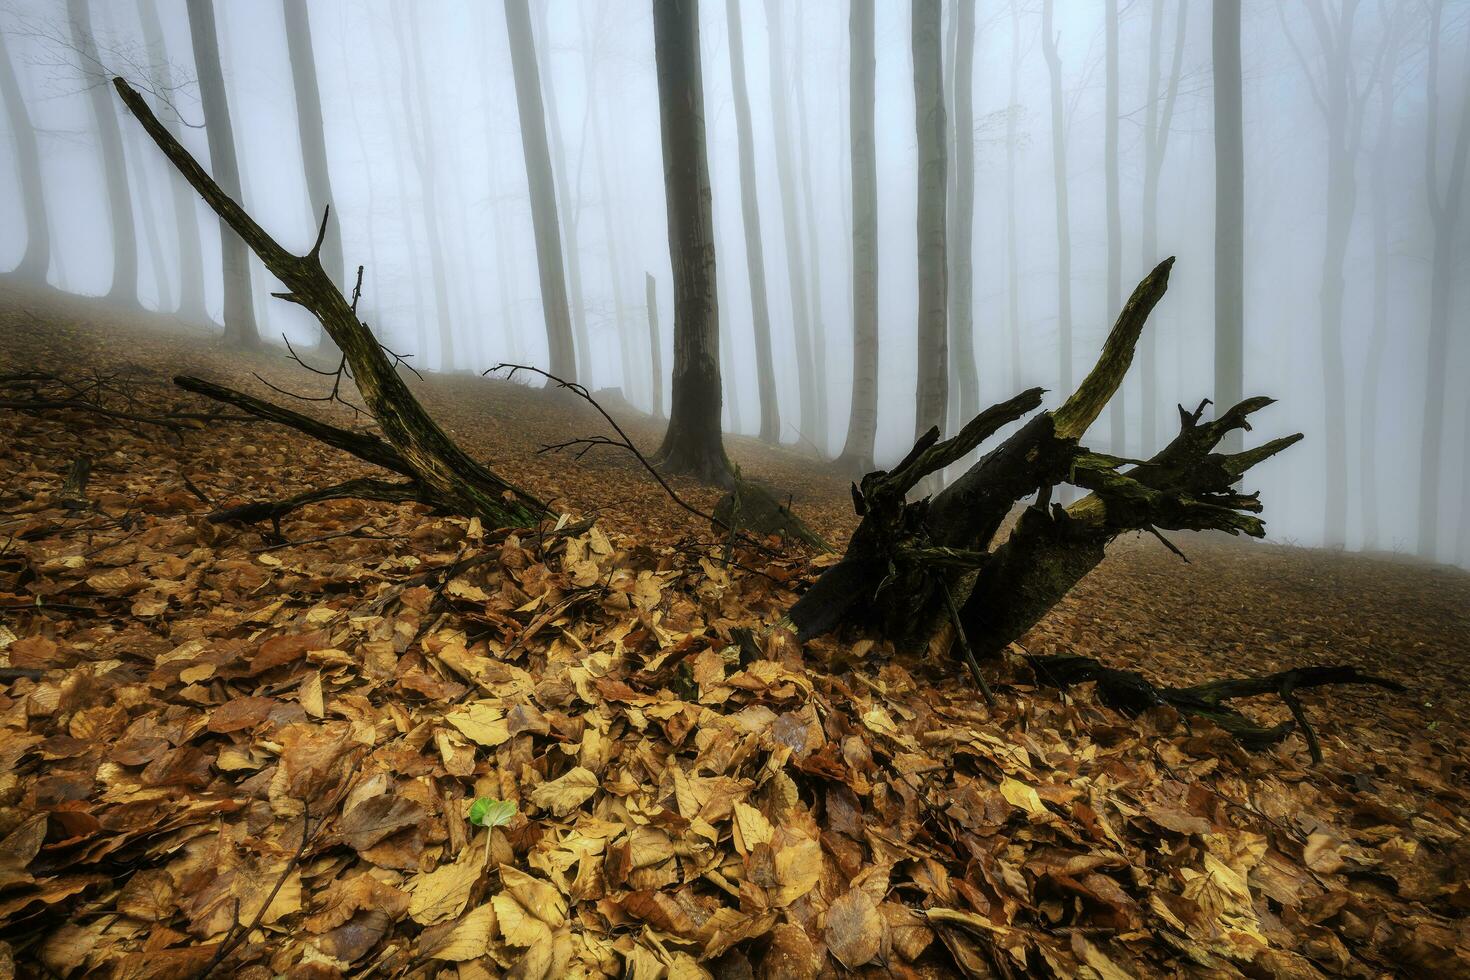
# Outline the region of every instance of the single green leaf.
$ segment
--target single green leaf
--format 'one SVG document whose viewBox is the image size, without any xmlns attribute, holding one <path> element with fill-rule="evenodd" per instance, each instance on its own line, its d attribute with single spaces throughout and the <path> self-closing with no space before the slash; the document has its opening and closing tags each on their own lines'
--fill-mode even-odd
<svg viewBox="0 0 1470 980">
<path fill-rule="evenodd" d="M 516 813 L 516 806 L 513 802 L 481 797 L 474 800 L 469 809 L 468 818 L 472 824 L 490 828 L 509 825 Z"/>
</svg>

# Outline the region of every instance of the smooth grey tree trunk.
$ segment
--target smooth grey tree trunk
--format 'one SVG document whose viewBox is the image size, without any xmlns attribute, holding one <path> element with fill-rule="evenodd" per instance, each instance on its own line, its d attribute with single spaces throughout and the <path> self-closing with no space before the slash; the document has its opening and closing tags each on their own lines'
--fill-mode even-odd
<svg viewBox="0 0 1470 980">
<path fill-rule="evenodd" d="M 624 293 L 624 271 L 617 243 L 611 186 L 607 162 L 608 148 L 603 135 L 602 109 L 606 99 L 595 98 L 593 93 L 598 47 L 598 35 L 591 19 L 586 15 L 587 4 L 578 7 L 581 16 L 583 69 L 587 87 L 584 97 L 588 100 L 592 133 L 593 150 L 596 159 L 604 242 L 607 253 L 607 271 L 613 296 L 614 314 L 619 346 L 623 395 L 631 404 L 634 398 L 633 381 L 637 374 L 633 340 L 633 330 Z M 607 9 L 605 1 L 598 10 L 599 23 L 603 22 Z"/>
<path fill-rule="evenodd" d="M 418 350 L 426 350 L 428 346 L 427 330 L 428 316 L 425 277 L 420 274 L 419 262 L 427 248 L 417 246 L 413 213 L 423 211 L 422 206 L 415 208 L 409 206 L 408 168 L 396 144 L 386 156 L 394 177 L 397 206 L 393 209 L 398 217 L 401 229 L 402 241 L 409 244 L 408 253 L 409 278 L 412 284 L 415 322 L 412 342 Z M 378 77 L 388 79 L 393 73 L 391 57 L 383 40 L 384 31 L 373 31 L 372 35 L 375 53 L 379 68 Z M 404 114 L 404 127 L 412 127 L 412 121 L 408 119 L 409 105 L 406 99 L 400 98 L 398 107 Z M 396 116 L 391 100 L 387 100 L 384 110 L 390 120 Z M 399 64 L 397 74 L 401 77 L 406 68 Z"/>
<path fill-rule="evenodd" d="M 1371 183 L 1371 216 L 1373 263 L 1372 325 L 1362 381 L 1362 404 L 1359 437 L 1361 489 L 1360 506 L 1364 551 L 1381 548 L 1379 514 L 1379 477 L 1377 465 L 1379 403 L 1384 361 L 1388 350 L 1390 289 L 1389 214 L 1390 173 L 1394 150 L 1394 113 L 1397 96 L 1396 79 L 1402 41 L 1401 18 L 1395 12 L 1387 25 L 1382 76 L 1379 89 L 1378 124 L 1372 158 Z"/>
<path fill-rule="evenodd" d="M 524 158 L 531 201 L 539 277 L 552 374 L 568 381 L 576 380 L 577 367 L 567 294 L 561 236 L 539 72 L 527 0 L 504 0 Z"/>
<path fill-rule="evenodd" d="M 1181 75 L 1188 6 L 1188 2 L 1179 2 L 1176 16 L 1176 28 L 1169 79 L 1161 97 L 1160 88 L 1164 0 L 1153 0 L 1150 27 L 1148 74 L 1143 133 L 1144 168 L 1141 210 L 1141 268 L 1152 269 L 1160 259 L 1158 243 L 1158 210 L 1159 188 Z M 1140 340 L 1141 457 L 1147 458 L 1156 451 L 1165 437 L 1159 431 L 1159 384 L 1157 357 L 1159 331 L 1157 311 L 1155 328 L 1145 330 Z"/>
<path fill-rule="evenodd" d="M 423 47 L 416 14 L 404 7 L 398 5 L 394 10 L 400 64 L 400 89 L 404 107 L 410 114 L 407 141 L 419 179 L 423 197 L 422 217 L 425 223 L 429 262 L 434 294 L 440 369 L 446 371 L 453 369 L 456 356 L 447 274 L 447 259 L 438 204 L 438 177 L 432 152 L 433 148 L 431 109 L 427 94 L 427 73 L 425 63 L 429 54 Z M 398 19 L 398 15 L 406 12 L 407 27 Z"/>
<path fill-rule="evenodd" d="M 1042 10 L 1042 43 L 1049 74 L 1057 249 L 1058 320 L 1059 394 L 1065 399 L 1073 392 L 1071 251 L 1064 103 L 1060 60 L 1053 23 L 1054 0 L 1044 0 Z"/>
<path fill-rule="evenodd" d="M 13 271 L 19 276 L 45 283 L 50 263 L 50 233 L 36 135 L 3 33 L 0 31 L 0 93 L 3 97 L 15 147 L 27 233 L 26 251 Z"/>
<path fill-rule="evenodd" d="M 1241 0 L 1216 0 L 1213 7 L 1212 38 L 1215 181 L 1215 255 L 1214 404 L 1229 406 L 1241 401 L 1243 388 L 1244 182 L 1240 40 Z M 1226 434 L 1219 450 L 1225 453 L 1239 452 L 1241 441 L 1238 431 Z"/>
<path fill-rule="evenodd" d="M 1440 553 L 1440 501 L 1444 419 L 1447 412 L 1446 389 L 1452 295 L 1458 257 L 1457 234 L 1463 204 L 1467 151 L 1470 142 L 1470 92 L 1465 93 L 1454 141 L 1447 184 L 1441 189 L 1438 173 L 1440 165 L 1440 57 L 1443 0 L 1436 0 L 1431 10 L 1428 58 L 1426 69 L 1426 186 L 1429 212 L 1433 226 L 1433 252 L 1431 274 L 1430 308 L 1418 520 L 1418 555 L 1434 561 Z"/>
<path fill-rule="evenodd" d="M 201 240 L 195 195 L 185 179 L 171 167 L 167 176 L 170 191 L 178 253 L 179 297 L 176 312 L 181 318 L 193 322 L 207 322 Z M 139 0 L 138 9 L 146 49 L 153 69 L 155 88 L 158 92 L 174 92 L 176 82 L 155 0 Z M 161 98 L 154 98 L 155 109 L 169 133 L 182 141 L 182 128 L 177 111 Z"/>
<path fill-rule="evenodd" d="M 211 174 L 224 192 L 236 201 L 244 200 L 232 121 L 221 66 L 213 0 L 188 0 L 190 31 L 208 142 Z M 221 218 L 219 224 L 222 260 L 224 341 L 233 346 L 255 346 L 260 344 L 251 289 L 248 246 Z"/>
<path fill-rule="evenodd" d="M 810 304 L 811 341 L 814 372 L 816 415 L 807 434 L 823 457 L 830 455 L 829 389 L 825 337 L 825 321 L 822 309 L 820 242 L 812 183 L 813 162 L 811 158 L 802 56 L 804 49 L 802 23 L 804 6 L 796 5 L 796 34 L 792 69 L 795 82 L 803 205 L 807 234 L 807 255 L 810 261 L 810 278 L 807 293 Z"/>
<path fill-rule="evenodd" d="M 138 265 L 135 220 L 120 129 L 110 93 L 104 84 L 90 84 L 87 92 L 94 123 L 97 129 L 111 218 L 113 257 L 113 280 L 108 295 L 111 300 L 131 306 L 138 306 Z M 84 66 L 101 65 L 91 22 L 88 0 L 66 0 L 72 46 L 80 53 Z"/>
<path fill-rule="evenodd" d="M 791 319 L 795 332 L 800 413 L 800 424 L 796 429 L 799 440 L 810 440 L 817 416 L 818 397 L 810 309 L 806 291 L 808 287 L 797 200 L 794 156 L 791 143 L 788 101 L 789 90 L 781 6 L 776 0 L 764 0 L 769 34 L 768 44 L 774 144 L 787 264 Z"/>
<path fill-rule="evenodd" d="M 651 273 L 646 273 L 646 307 L 648 326 L 652 391 L 652 414 L 661 419 L 664 414 L 664 397 L 661 332 L 658 321 L 656 280 Z"/>
<path fill-rule="evenodd" d="M 911 6 L 911 33 L 918 164 L 917 171 L 917 251 L 918 265 L 916 438 L 935 425 L 944 430 L 948 393 L 946 226 L 946 122 L 944 112 L 941 59 L 940 0 L 914 0 Z"/>
<path fill-rule="evenodd" d="M 306 0 L 282 0 L 289 57 L 293 82 L 298 130 L 308 195 L 316 220 L 320 222 L 324 209 L 334 202 L 325 137 L 325 127 L 307 4 Z M 352 285 L 345 269 L 341 233 L 341 213 L 336 213 L 330 221 L 320 254 L 323 267 L 338 287 L 349 291 Z"/>
<path fill-rule="evenodd" d="M 580 191 L 574 196 L 561 126 L 554 75 L 551 69 L 549 27 L 547 17 L 548 3 L 540 3 L 537 8 L 537 21 L 540 37 L 534 48 L 544 101 L 545 117 L 552 163 L 552 174 L 563 245 L 569 308 L 575 342 L 578 379 L 591 388 L 595 388 L 592 366 L 592 357 L 582 286 L 578 232 L 580 205 Z"/>
<path fill-rule="evenodd" d="M 737 132 L 743 227 L 756 352 L 756 363 L 760 404 L 760 439 L 771 444 L 779 444 L 781 435 L 780 412 L 776 389 L 761 226 L 760 222 L 751 119 L 745 72 L 742 20 L 738 0 L 726 0 L 727 27 Z"/>
<path fill-rule="evenodd" d="M 126 167 L 131 198 L 136 204 L 136 216 L 142 240 L 146 243 L 150 260 L 149 265 L 160 312 L 168 309 L 171 291 L 168 269 L 158 225 L 158 212 L 154 205 L 151 189 L 145 171 L 136 164 Z M 144 134 L 134 125 L 125 129 L 121 128 L 125 157 L 137 161 L 144 160 L 151 149 L 144 141 Z M 99 24 L 104 37 L 117 37 L 112 6 L 103 5 L 99 12 Z"/>
<path fill-rule="evenodd" d="M 954 19 L 956 26 L 953 92 L 954 119 L 953 134 L 955 173 L 952 185 L 955 193 L 949 230 L 950 244 L 950 269 L 948 325 L 953 369 L 951 382 L 957 386 L 957 415 L 950 420 L 949 432 L 955 432 L 980 411 L 978 370 L 974 336 L 974 294 L 973 237 L 975 205 L 975 167 L 973 101 L 973 72 L 976 37 L 975 0 L 956 0 Z"/>
<path fill-rule="evenodd" d="M 1107 254 L 1105 319 L 1110 319 L 1121 313 L 1122 295 L 1122 261 L 1118 135 L 1119 113 L 1119 83 L 1118 0 L 1104 0 L 1105 33 L 1104 166 Z M 1112 453 L 1127 456 L 1125 385 L 1120 385 L 1108 407 L 1110 429 L 1109 446 Z"/>
<path fill-rule="evenodd" d="M 875 65 L 874 0 L 851 0 L 849 19 L 849 116 L 852 208 L 853 386 L 846 443 L 841 457 L 847 470 L 859 475 L 873 471 L 877 416 L 877 375 L 879 343 L 877 317 L 878 295 L 876 164 L 874 128 L 875 114 Z"/>
<path fill-rule="evenodd" d="M 1019 107 L 1019 73 L 1021 48 L 1020 41 L 1020 0 L 1011 0 L 1012 35 L 1008 101 L 1006 113 L 1006 196 L 1007 330 L 1010 348 L 1010 389 L 1019 390 L 1021 380 L 1021 328 L 1020 305 L 1019 240 L 1016 183 L 1016 148 Z"/>
<path fill-rule="evenodd" d="M 672 406 L 666 435 L 655 459 L 662 468 L 723 486 L 733 486 L 733 474 L 723 448 L 721 428 L 722 386 L 719 359 L 719 330 L 716 264 L 711 193 L 707 162 L 697 0 L 653 0 L 653 14 L 669 245 L 674 287 L 674 360 L 672 376 Z"/>
</svg>

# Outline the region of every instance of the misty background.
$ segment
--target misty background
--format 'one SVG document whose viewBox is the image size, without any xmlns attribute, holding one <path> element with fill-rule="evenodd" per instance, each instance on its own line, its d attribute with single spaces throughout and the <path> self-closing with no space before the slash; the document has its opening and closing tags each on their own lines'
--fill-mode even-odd
<svg viewBox="0 0 1470 980">
<path fill-rule="evenodd" d="M 1271 538 L 1292 543 L 1392 551 L 1470 566 L 1470 348 L 1467 229 L 1459 220 L 1470 118 L 1470 4 L 1453 0 L 1245 0 L 1240 11 L 1244 186 L 1243 391 L 1279 399 L 1256 417 L 1260 439 L 1303 430 L 1306 441 L 1251 471 L 1247 489 L 1262 491 Z M 1215 395 L 1215 110 L 1211 4 L 1174 0 L 1117 0 L 1117 115 L 1108 111 L 1107 2 L 977 0 L 969 133 L 950 131 L 952 181 L 959 139 L 973 142 L 973 333 L 981 406 L 1039 384 L 1060 400 L 1058 176 L 1068 197 L 1073 381 L 1088 369 L 1118 309 L 1109 296 L 1108 118 L 1116 118 L 1118 259 L 1124 297 L 1159 258 L 1177 256 L 1169 291 L 1152 318 L 1153 372 L 1136 359 L 1122 393 L 1119 425 L 1104 413 L 1085 443 L 1123 456 L 1149 455 L 1178 430 L 1177 409 Z M 386 344 L 423 370 L 480 370 L 502 361 L 549 365 L 510 41 L 501 3 L 263 2 L 212 4 L 245 206 L 282 244 L 304 252 L 317 231 L 302 151 L 288 17 L 307 16 L 332 200 L 346 270 L 365 266 L 359 313 Z M 30 237 L 23 128 L 33 131 L 50 255 L 33 273 L 65 292 L 118 297 L 108 179 L 94 98 L 99 90 L 120 131 L 140 304 L 171 315 L 199 275 L 205 312 L 218 322 L 224 310 L 219 225 L 102 82 L 117 73 L 145 91 L 199 160 L 213 171 L 189 20 L 198 0 L 25 0 L 0 7 L 8 82 L 0 175 L 0 270 L 25 265 Z M 646 276 L 655 282 L 662 365 L 671 365 L 673 311 L 652 27 L 648 4 L 603 0 L 532 0 L 530 7 L 582 381 L 592 390 L 619 387 L 636 407 L 652 407 Z M 782 442 L 832 458 L 843 449 L 853 388 L 852 208 L 849 142 L 849 4 L 840 0 L 738 0 Z M 918 365 L 914 73 L 908 3 L 876 3 L 874 97 L 878 212 L 878 464 L 892 463 L 913 444 Z M 727 1 L 705 0 L 700 10 L 705 112 L 715 220 L 726 431 L 756 435 L 760 412 Z M 275 280 L 250 257 L 254 315 L 261 335 L 310 342 L 317 328 L 306 312 L 269 297 Z M 819 338 L 824 385 L 810 418 L 803 417 L 794 322 L 804 314 Z M 942 4 L 948 120 L 953 123 L 957 1 Z M 1059 71 L 1060 133 L 1042 24 L 1050 16 Z M 1443 343 L 1432 344 L 1431 299 L 1437 265 L 1444 298 Z M 1151 168 L 1157 179 L 1156 242 L 1149 246 L 1144 215 Z M 1425 495 L 1426 452 L 1436 459 L 1435 493 Z M 1054 166 L 1057 136 L 1066 150 L 1063 175 Z M 1341 317 L 1330 294 L 1341 276 Z"/>
</svg>

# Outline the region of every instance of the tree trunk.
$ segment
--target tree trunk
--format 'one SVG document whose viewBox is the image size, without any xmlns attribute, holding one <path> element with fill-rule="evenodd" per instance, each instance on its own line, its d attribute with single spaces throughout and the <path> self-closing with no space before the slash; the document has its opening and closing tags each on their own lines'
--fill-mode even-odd
<svg viewBox="0 0 1470 980">
<path fill-rule="evenodd" d="M 918 267 L 916 436 L 935 426 L 944 429 L 948 393 L 946 228 L 946 129 L 941 72 L 940 0 L 913 0 L 911 21 L 917 146 L 917 219 Z"/>
<path fill-rule="evenodd" d="M 1006 111 L 1006 203 L 1007 243 L 1006 247 L 1007 277 L 1007 329 L 1010 351 L 1010 383 L 1012 388 L 1018 388 L 1021 382 L 1021 332 L 1018 219 L 1016 201 L 1016 147 L 1019 104 L 1020 30 L 1020 0 L 1011 0 L 1011 19 L 1012 31 L 1008 103 Z"/>
<path fill-rule="evenodd" d="M 587 4 L 578 7 L 581 16 L 583 69 L 587 87 L 584 97 L 589 100 L 593 148 L 596 157 L 604 243 L 607 253 L 607 270 L 613 295 L 614 314 L 619 344 L 623 396 L 632 404 L 634 398 L 633 381 L 636 374 L 632 327 L 624 292 L 624 270 L 620 253 L 616 245 L 617 238 L 612 206 L 613 201 L 607 161 L 608 148 L 603 136 L 602 111 L 606 99 L 594 99 L 593 95 L 596 64 L 594 54 L 597 50 L 599 32 L 587 15 Z M 605 3 L 599 6 L 599 25 L 606 10 Z"/>
<path fill-rule="evenodd" d="M 974 0 L 957 0 L 954 13 L 956 23 L 955 66 L 953 87 L 954 123 L 952 128 L 955 156 L 953 223 L 949 228 L 952 278 L 949 284 L 948 325 L 953 364 L 953 380 L 958 389 L 958 413 L 950 427 L 951 432 L 979 412 L 979 381 L 974 339 L 973 268 L 974 183 L 975 161 L 974 156 L 973 73 L 976 32 Z"/>
<path fill-rule="evenodd" d="M 424 220 L 431 276 L 435 296 L 440 370 L 452 370 L 455 362 L 455 343 L 447 277 L 447 257 L 441 226 L 442 217 L 438 207 L 438 175 L 433 154 L 432 107 L 426 93 L 428 79 L 425 64 L 429 56 L 422 44 L 418 18 L 404 6 L 394 6 L 395 38 L 397 42 L 401 69 L 399 74 L 401 95 L 409 123 L 408 143 L 420 183 L 423 199 L 422 215 Z M 405 13 L 406 26 L 398 17 Z"/>
<path fill-rule="evenodd" d="M 1214 111 L 1215 190 L 1215 264 L 1214 387 L 1218 404 L 1235 404 L 1243 392 L 1244 178 L 1240 36 L 1241 0 L 1216 0 L 1213 7 L 1212 44 Z M 1225 449 L 1237 452 L 1241 443 L 1237 433 L 1226 433 Z"/>
<path fill-rule="evenodd" d="M 568 305 L 561 238 L 539 74 L 527 0 L 504 0 L 522 141 L 531 206 L 543 308 L 552 374 L 568 381 L 576 380 L 576 358 Z"/>
<path fill-rule="evenodd" d="M 1470 92 L 1465 93 L 1456 132 L 1447 184 L 1442 190 L 1438 176 L 1440 148 L 1439 131 L 1440 96 L 1439 71 L 1443 0 L 1438 0 L 1431 9 L 1428 61 L 1426 69 L 1426 185 L 1428 205 L 1434 231 L 1426 378 L 1418 521 L 1418 555 L 1435 561 L 1440 551 L 1439 503 L 1446 396 L 1446 383 L 1453 281 L 1458 258 L 1457 231 L 1463 202 L 1467 149 L 1470 144 Z"/>
<path fill-rule="evenodd" d="M 847 438 L 842 457 L 844 468 L 861 473 L 872 470 L 877 417 L 878 323 L 877 201 L 874 123 L 875 113 L 875 77 L 874 0 L 852 0 L 849 18 L 850 63 L 849 70 L 851 185 L 853 230 L 852 249 L 853 385 Z"/>
<path fill-rule="evenodd" d="M 44 283 L 50 266 L 50 240 L 43 181 L 36 136 L 3 33 L 0 33 L 0 94 L 4 100 L 11 131 L 14 137 L 17 168 L 20 180 L 20 189 L 27 230 L 27 242 L 24 254 L 13 271 L 18 275 Z"/>
<path fill-rule="evenodd" d="M 1072 315 L 1070 230 L 1065 127 L 1061 66 L 1053 24 L 1054 0 L 1043 0 L 1042 31 L 1043 50 L 1049 73 L 1057 248 L 1058 307 L 1057 322 L 1060 392 L 1064 397 L 1072 391 Z"/>
<path fill-rule="evenodd" d="M 761 227 L 760 222 L 751 119 L 745 74 L 743 37 L 740 7 L 736 0 L 726 0 L 726 10 L 733 92 L 737 129 L 742 212 L 748 279 L 752 308 L 760 405 L 760 439 L 771 444 L 779 444 L 781 434 L 780 413 L 776 390 Z"/>
<path fill-rule="evenodd" d="M 723 448 L 720 426 L 721 404 L 718 311 L 711 193 L 707 166 L 697 0 L 653 0 L 653 13 L 670 255 L 673 270 L 675 334 L 671 419 L 656 460 L 663 469 L 727 487 L 733 486 L 733 476 Z"/>
<path fill-rule="evenodd" d="M 296 113 L 308 196 L 314 214 L 320 214 L 334 202 L 325 139 L 325 128 L 308 9 L 307 0 L 282 0 L 291 70 L 294 88 Z M 341 289 L 348 286 L 339 224 L 332 223 L 323 246 L 323 266 Z"/>
<path fill-rule="evenodd" d="M 1141 264 L 1145 269 L 1158 261 L 1158 229 L 1157 214 L 1160 181 L 1181 74 L 1188 4 L 1181 1 L 1176 14 L 1176 31 L 1168 84 L 1162 97 L 1164 101 L 1161 113 L 1159 105 L 1160 95 L 1161 51 L 1164 11 L 1164 0 L 1153 0 L 1150 29 L 1149 57 L 1144 129 L 1144 168 L 1141 231 Z M 1142 415 L 1140 431 L 1142 454 L 1154 453 L 1160 439 L 1158 412 L 1160 398 L 1158 390 L 1157 335 L 1156 330 L 1147 332 L 1141 340 L 1140 397 Z"/>
<path fill-rule="evenodd" d="M 215 180 L 226 195 L 235 200 L 242 199 L 242 188 L 230 110 L 221 67 L 213 0 L 187 0 L 192 45 L 205 121 L 211 168 Z M 249 254 L 245 243 L 222 218 L 219 229 L 222 260 L 224 341 L 230 346 L 259 346 L 260 340 L 251 292 Z"/>
<path fill-rule="evenodd" d="M 1104 167 L 1107 251 L 1106 309 L 1110 311 L 1118 308 L 1121 301 L 1122 280 L 1121 229 L 1118 150 L 1119 97 L 1118 0 L 1104 0 L 1105 34 Z M 1110 428 L 1109 451 L 1118 455 L 1127 455 L 1125 413 L 1125 387 L 1121 385 L 1109 406 Z"/>
<path fill-rule="evenodd" d="M 811 438 L 818 412 L 818 396 L 810 308 L 806 291 L 808 286 L 797 206 L 795 165 L 790 132 L 788 97 L 790 90 L 785 61 L 786 55 L 782 22 L 783 8 L 774 0 L 766 0 L 765 7 L 769 34 L 768 45 L 774 145 L 786 253 L 791 320 L 794 327 L 800 412 L 800 424 L 796 429 L 798 440 Z"/>
<path fill-rule="evenodd" d="M 533 43 L 544 102 L 546 126 L 552 163 L 551 171 L 564 256 L 569 308 L 576 350 L 577 378 L 591 389 L 596 387 L 582 284 L 578 235 L 578 214 L 580 207 L 580 191 L 574 196 L 559 113 L 554 74 L 551 69 L 550 33 L 547 17 L 548 4 L 542 3 L 537 6 L 537 22 L 540 34 L 539 44 Z"/>
<path fill-rule="evenodd" d="M 655 417 L 662 418 L 664 414 L 664 399 L 661 332 L 658 321 L 656 281 L 651 273 L 646 273 L 646 306 L 650 352 L 650 370 L 652 393 L 652 413 Z"/>
<path fill-rule="evenodd" d="M 1389 172 L 1393 157 L 1394 113 L 1396 98 L 1396 76 L 1402 39 L 1397 19 L 1389 25 L 1390 36 L 1385 40 L 1384 61 L 1380 88 L 1378 128 L 1372 159 L 1371 188 L 1371 215 L 1373 254 L 1373 282 L 1372 325 L 1362 382 L 1362 403 L 1360 433 L 1361 516 L 1364 550 L 1377 550 L 1380 546 L 1378 477 L 1377 466 L 1379 403 L 1383 364 L 1387 351 L 1389 327 Z"/>
<path fill-rule="evenodd" d="M 830 455 L 829 391 L 821 281 L 820 242 L 812 183 L 813 166 L 810 149 L 802 56 L 804 42 L 802 26 L 803 6 L 796 5 L 796 35 L 792 68 L 795 82 L 802 190 L 807 237 L 807 255 L 810 260 L 810 279 L 807 293 L 810 304 L 811 341 L 815 390 L 815 416 L 807 434 L 822 457 Z"/>
<path fill-rule="evenodd" d="M 88 94 L 93 120 L 96 125 L 111 217 L 113 257 L 113 280 L 108 295 L 111 300 L 135 307 L 139 305 L 137 243 L 134 214 L 123 147 L 117 118 L 104 88 L 99 85 L 88 85 Z M 72 46 L 81 54 L 84 65 L 101 65 L 101 61 L 92 28 L 88 0 L 66 0 Z"/>
<path fill-rule="evenodd" d="M 178 256 L 179 298 L 176 313 L 184 320 L 203 323 L 209 319 L 205 301 L 201 238 L 194 199 L 186 182 L 175 172 L 167 174 L 175 225 Z M 155 72 L 153 81 L 157 92 L 173 92 L 176 84 L 155 0 L 139 0 L 138 9 L 146 49 Z M 155 98 L 155 108 L 163 117 L 164 124 L 175 138 L 180 138 L 182 130 L 177 113 L 160 99 Z"/>
</svg>

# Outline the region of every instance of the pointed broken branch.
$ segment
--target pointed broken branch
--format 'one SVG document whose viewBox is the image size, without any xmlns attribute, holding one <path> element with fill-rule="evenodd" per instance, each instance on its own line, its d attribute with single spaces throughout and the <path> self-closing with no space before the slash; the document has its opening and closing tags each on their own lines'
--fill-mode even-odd
<svg viewBox="0 0 1470 980">
<path fill-rule="evenodd" d="M 322 267 L 318 252 L 330 213 L 324 213 L 316 244 L 304 255 L 294 255 L 274 240 L 238 203 L 231 199 L 154 115 L 141 95 L 120 77 L 112 82 L 122 101 L 177 170 L 224 222 L 230 226 L 285 287 L 281 297 L 304 307 L 314 315 L 344 357 L 363 402 L 424 494 L 457 513 L 479 517 L 492 526 L 531 526 L 550 514 L 546 505 L 532 494 L 510 483 L 470 457 L 433 420 L 412 395 L 387 354 Z"/>
</svg>

